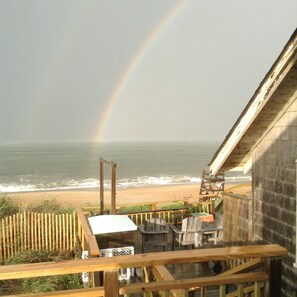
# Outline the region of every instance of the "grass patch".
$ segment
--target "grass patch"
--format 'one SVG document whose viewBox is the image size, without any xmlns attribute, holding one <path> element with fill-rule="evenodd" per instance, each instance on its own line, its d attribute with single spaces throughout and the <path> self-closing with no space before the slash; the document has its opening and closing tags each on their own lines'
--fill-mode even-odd
<svg viewBox="0 0 297 297">
<path fill-rule="evenodd" d="M 185 207 L 183 202 L 179 202 L 177 203 L 162 205 L 160 208 L 160 210 L 178 209 L 186 208 Z"/>
<path fill-rule="evenodd" d="M 120 214 L 129 213 L 138 212 L 151 211 L 152 209 L 152 207 L 149 203 L 148 205 L 144 204 L 142 205 L 126 206 L 120 208 L 119 212 Z"/>
<path fill-rule="evenodd" d="M 21 207 L 19 202 L 9 198 L 4 195 L 0 198 L 0 219 L 4 218 L 11 215 L 25 211 L 27 211 L 39 213 L 49 213 L 58 214 L 67 213 L 71 213 L 75 210 L 74 209 L 70 207 L 64 207 L 59 204 L 55 199 L 51 199 L 43 200 L 39 202 L 28 205 L 26 208 Z"/>
<path fill-rule="evenodd" d="M 24 294 L 29 293 L 39 293 L 50 292 L 60 290 L 78 289 L 83 287 L 80 274 L 72 274 L 70 275 L 53 276 L 43 277 L 27 278 L 23 279 L 13 280 L 8 280 L 0 281 L 0 295 Z M 72 254 L 68 253 L 51 252 L 41 251 L 32 251 L 30 252 L 23 252 L 17 253 L 14 257 L 3 263 L 5 265 L 10 265 L 28 263 L 35 263 L 57 261 L 65 260 L 69 260 L 74 258 Z"/>
<path fill-rule="evenodd" d="M 16 203 L 10 199 L 4 196 L 3 195 L 0 199 L 0 219 L 4 218 L 4 217 L 12 215 L 18 213 L 20 210 L 20 208 L 17 203 Z"/>
<path fill-rule="evenodd" d="M 47 199 L 27 206 L 27 210 L 38 213 L 50 213 L 57 214 L 68 213 L 72 213 L 74 209 L 69 207 L 63 207 L 54 199 Z"/>
</svg>

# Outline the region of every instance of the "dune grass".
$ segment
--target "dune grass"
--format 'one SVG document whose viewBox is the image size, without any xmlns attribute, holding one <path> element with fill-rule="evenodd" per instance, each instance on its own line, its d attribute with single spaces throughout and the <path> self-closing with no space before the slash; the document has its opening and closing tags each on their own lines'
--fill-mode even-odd
<svg viewBox="0 0 297 297">
<path fill-rule="evenodd" d="M 0 199 L 0 219 L 17 213 L 20 212 L 27 211 L 39 213 L 50 213 L 57 214 L 68 213 L 72 213 L 74 209 L 70 207 L 64 207 L 59 204 L 55 199 L 50 199 L 50 198 L 39 202 L 30 204 L 26 207 L 23 207 L 22 204 L 17 201 L 10 199 L 5 195 L 3 195 Z"/>
<path fill-rule="evenodd" d="M 4 195 L 0 198 L 0 219 L 5 217 L 8 216 L 12 215 L 20 211 L 20 208 L 18 204 L 8 198 Z"/>
<path fill-rule="evenodd" d="M 60 290 L 78 289 L 83 287 L 80 274 L 73 274 L 71 275 L 65 275 L 55 276 L 41 277 L 29 278 L 13 280 L 8 280 L 0 281 L 0 296 L 5 295 L 50 292 Z M 32 251 L 28 252 L 19 252 L 13 257 L 1 264 L 5 265 L 9 265 L 29 263 L 49 262 L 54 261 L 68 260 L 73 259 L 73 255 L 69 253 L 52 252 L 44 251 Z"/>
</svg>

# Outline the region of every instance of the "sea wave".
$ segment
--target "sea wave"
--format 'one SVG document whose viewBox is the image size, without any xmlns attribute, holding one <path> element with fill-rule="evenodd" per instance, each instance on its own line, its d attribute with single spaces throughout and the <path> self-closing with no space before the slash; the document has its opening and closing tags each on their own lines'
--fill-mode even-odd
<svg viewBox="0 0 297 297">
<path fill-rule="evenodd" d="M 21 180 L 19 183 L 14 182 L 10 183 L 4 183 L 0 184 L 0 193 L 13 193 L 26 192 L 47 191 L 64 190 L 99 189 L 99 180 L 94 178 L 82 179 L 69 179 L 51 182 L 46 182 L 32 183 L 29 178 Z M 187 184 L 196 184 L 200 185 L 201 181 L 201 178 L 182 175 L 166 175 L 162 176 L 143 176 L 135 178 L 126 178 L 118 179 L 116 185 L 117 189 L 122 189 L 155 186 Z M 251 180 L 250 176 L 231 176 L 226 178 L 226 182 L 243 182 Z M 111 181 L 107 179 L 104 182 L 104 189 L 111 189 Z"/>
</svg>

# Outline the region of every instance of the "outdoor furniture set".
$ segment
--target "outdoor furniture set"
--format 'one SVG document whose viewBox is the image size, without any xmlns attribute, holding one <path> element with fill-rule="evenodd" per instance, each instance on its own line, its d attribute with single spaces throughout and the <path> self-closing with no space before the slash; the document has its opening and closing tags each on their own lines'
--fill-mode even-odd
<svg viewBox="0 0 297 297">
<path fill-rule="evenodd" d="M 146 246 L 157 247 L 163 247 L 165 252 L 167 245 L 167 238 L 169 231 L 169 227 L 173 230 L 172 243 L 172 250 L 174 250 L 175 244 L 178 243 L 179 250 L 184 246 L 193 246 L 198 249 L 202 245 L 204 237 L 209 241 L 214 241 L 215 246 L 219 240 L 222 240 L 223 224 L 223 217 L 221 213 L 217 212 L 213 215 L 207 214 L 194 214 L 182 219 L 181 228 L 180 230 L 177 225 L 168 225 L 163 219 L 157 218 L 152 218 L 146 221 L 144 225 L 137 226 L 142 236 L 142 251 L 143 253 Z"/>
</svg>

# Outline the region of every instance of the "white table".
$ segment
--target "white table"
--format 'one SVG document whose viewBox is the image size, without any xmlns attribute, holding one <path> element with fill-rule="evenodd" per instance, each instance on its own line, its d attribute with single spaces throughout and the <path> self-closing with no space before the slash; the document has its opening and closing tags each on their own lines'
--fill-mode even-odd
<svg viewBox="0 0 297 297">
<path fill-rule="evenodd" d="M 137 227 L 130 218 L 126 215 L 97 215 L 99 216 L 94 216 L 88 218 L 91 229 L 94 235 L 106 234 L 111 233 L 115 233 L 133 231 L 137 230 Z"/>
</svg>

